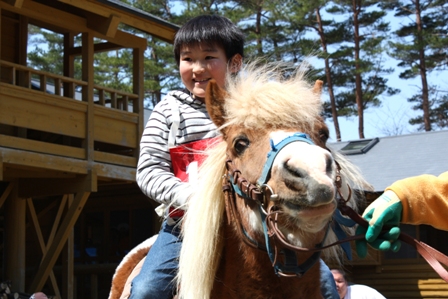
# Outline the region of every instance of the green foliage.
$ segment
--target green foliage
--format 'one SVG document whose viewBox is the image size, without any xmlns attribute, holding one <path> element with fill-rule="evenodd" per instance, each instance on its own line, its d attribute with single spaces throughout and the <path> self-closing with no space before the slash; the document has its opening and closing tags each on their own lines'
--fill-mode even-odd
<svg viewBox="0 0 448 299">
<path fill-rule="evenodd" d="M 399 61 L 398 66 L 402 69 L 399 75 L 400 78 L 405 80 L 420 77 L 422 83 L 422 87 L 419 93 L 412 96 L 408 101 L 415 104 L 413 110 L 423 110 L 423 116 L 414 118 L 409 121 L 410 124 L 417 125 L 420 130 L 431 130 L 431 123 L 442 128 L 448 120 L 446 112 L 443 116 L 439 111 L 445 111 L 447 90 L 431 102 L 430 98 L 432 95 L 428 87 L 427 76 L 433 71 L 446 69 L 448 61 L 446 53 L 448 49 L 447 23 L 448 19 L 447 15 L 448 5 L 447 1 L 418 0 L 410 2 L 394 1 L 395 16 L 407 21 L 399 29 L 395 31 L 395 39 L 389 42 L 389 55 Z M 429 112 L 424 107 L 430 107 Z M 428 125 L 424 126 L 425 122 L 425 117 Z"/>
<path fill-rule="evenodd" d="M 431 97 L 430 98 L 430 110 L 429 116 L 430 122 L 434 129 L 444 129 L 448 128 L 448 93 L 439 90 L 438 86 L 432 85 L 429 89 Z M 421 93 L 417 93 L 407 100 L 414 104 L 412 108 L 415 110 L 422 110 Z M 409 124 L 416 125 L 419 131 L 424 131 L 424 121 L 423 116 L 417 116 L 409 120 Z"/>
</svg>

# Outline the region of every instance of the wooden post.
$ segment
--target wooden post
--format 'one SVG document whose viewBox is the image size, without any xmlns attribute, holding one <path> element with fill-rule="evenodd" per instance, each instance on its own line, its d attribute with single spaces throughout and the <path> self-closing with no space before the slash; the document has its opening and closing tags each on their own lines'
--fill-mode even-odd
<svg viewBox="0 0 448 299">
<path fill-rule="evenodd" d="M 138 95 L 138 99 L 133 104 L 133 112 L 138 113 L 137 136 L 136 141 L 137 139 L 136 149 L 134 152 L 134 157 L 139 158 L 139 145 L 145 124 L 144 123 L 144 105 L 143 103 L 144 97 L 144 51 L 146 49 L 137 48 L 133 48 L 133 93 Z"/>
<path fill-rule="evenodd" d="M 86 151 L 86 157 L 90 165 L 94 159 L 94 104 L 93 100 L 94 96 L 94 47 L 93 34 L 89 32 L 83 32 L 82 37 L 82 80 L 88 83 L 83 89 L 83 101 L 86 101 L 88 104 L 87 108 L 86 125 L 86 139 L 84 142 L 84 147 Z"/>
<path fill-rule="evenodd" d="M 12 284 L 12 289 L 19 292 L 25 292 L 25 249 L 26 245 L 25 240 L 26 216 L 26 200 L 18 197 L 17 184 L 15 184 L 14 190 L 10 194 L 5 203 L 5 239 L 4 243 L 5 247 L 3 259 L 4 267 L 3 279 L 11 280 Z"/>
<path fill-rule="evenodd" d="M 63 260 L 62 265 L 62 298 L 67 299 L 74 299 L 74 239 L 74 232 L 73 228 L 72 228 L 63 251 L 62 256 Z M 68 197 L 68 202 L 67 206 L 70 207 L 73 202 L 74 197 L 71 193 Z"/>
</svg>

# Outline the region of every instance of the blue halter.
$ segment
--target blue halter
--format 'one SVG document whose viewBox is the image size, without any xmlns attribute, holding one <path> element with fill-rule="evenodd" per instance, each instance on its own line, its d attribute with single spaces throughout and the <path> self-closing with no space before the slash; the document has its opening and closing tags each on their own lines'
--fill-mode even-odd
<svg viewBox="0 0 448 299">
<path fill-rule="evenodd" d="M 272 139 L 270 139 L 271 151 L 267 155 L 267 159 L 263 168 L 261 176 L 257 182 L 258 186 L 263 186 L 268 181 L 270 177 L 270 173 L 274 159 L 283 147 L 284 147 L 290 143 L 298 141 L 305 142 L 309 144 L 314 145 L 314 143 L 308 134 L 298 132 L 285 138 L 278 143 L 274 144 Z"/>
</svg>

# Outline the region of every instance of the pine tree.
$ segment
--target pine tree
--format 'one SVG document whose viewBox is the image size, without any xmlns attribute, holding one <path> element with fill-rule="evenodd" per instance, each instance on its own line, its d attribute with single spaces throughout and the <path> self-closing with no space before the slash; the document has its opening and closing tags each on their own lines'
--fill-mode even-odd
<svg viewBox="0 0 448 299">
<path fill-rule="evenodd" d="M 339 116 L 358 116 L 358 130 L 359 138 L 364 139 L 364 111 L 370 107 L 378 107 L 381 102 L 379 96 L 383 94 L 392 95 L 400 91 L 387 86 L 387 79 L 383 77 L 393 71 L 384 67 L 384 44 L 390 25 L 384 21 L 386 11 L 377 5 L 378 1 L 345 0 L 335 1 L 335 6 L 328 7 L 327 11 L 332 14 L 338 14 L 343 18 L 335 27 L 344 38 L 335 51 L 330 55 L 333 64 L 332 71 L 332 76 L 335 86 L 339 87 L 336 96 L 336 103 Z"/>
<path fill-rule="evenodd" d="M 330 102 L 324 103 L 326 117 L 331 117 L 334 125 L 337 141 L 341 141 L 341 134 L 339 126 L 337 109 L 332 76 L 332 67 L 330 54 L 328 48 L 331 44 L 340 43 L 344 40 L 343 37 L 347 34 L 342 34 L 340 26 L 333 21 L 326 19 L 323 15 L 327 1 L 321 1 L 309 0 L 299 2 L 294 6 L 293 17 L 294 23 L 297 23 L 297 28 L 304 29 L 311 33 L 314 38 L 304 38 L 299 41 L 299 45 L 301 45 L 301 53 L 313 53 L 317 52 L 318 57 L 324 60 L 324 68 L 322 73 L 317 73 L 318 78 L 325 80 L 325 86 L 328 92 Z M 320 51 L 316 51 L 319 46 Z M 328 12 L 324 15 L 328 16 Z"/>
<path fill-rule="evenodd" d="M 446 35 L 448 18 L 447 15 L 448 4 L 444 1 L 422 0 L 413 0 L 405 2 L 397 1 L 386 2 L 388 6 L 395 8 L 395 16 L 403 18 L 407 20 L 412 20 L 399 28 L 395 33 L 398 41 L 394 42 L 390 42 L 391 50 L 389 54 L 394 58 L 400 61 L 398 66 L 406 69 L 398 76 L 403 79 L 408 79 L 420 77 L 421 83 L 421 91 L 407 100 L 414 103 L 413 110 L 423 110 L 423 116 L 410 119 L 410 124 L 415 124 L 419 125 L 419 130 L 431 131 L 433 128 L 433 124 L 439 127 L 445 127 L 447 122 L 448 116 L 439 113 L 446 110 L 446 93 L 438 92 L 430 92 L 437 90 L 437 86 L 431 86 L 428 82 L 428 74 L 439 69 L 446 68 L 447 64 L 447 52 L 448 36 Z"/>
</svg>

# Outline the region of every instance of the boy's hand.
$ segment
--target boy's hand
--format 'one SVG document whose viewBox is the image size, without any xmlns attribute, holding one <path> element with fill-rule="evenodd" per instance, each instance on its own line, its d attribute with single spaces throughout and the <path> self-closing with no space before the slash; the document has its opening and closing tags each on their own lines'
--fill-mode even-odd
<svg viewBox="0 0 448 299">
<path fill-rule="evenodd" d="M 364 258 L 367 254 L 367 243 L 375 249 L 385 251 L 390 250 L 397 252 L 401 246 L 401 242 L 397 240 L 400 234 L 399 224 L 402 216 L 402 204 L 398 196 L 393 191 L 388 190 L 368 206 L 362 216 L 370 223 L 368 227 L 357 226 L 356 234 L 365 234 L 365 240 L 356 240 L 356 249 L 359 257 Z M 384 225 L 390 226 L 386 232 L 381 233 Z"/>
</svg>

